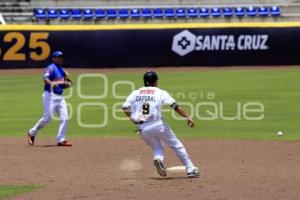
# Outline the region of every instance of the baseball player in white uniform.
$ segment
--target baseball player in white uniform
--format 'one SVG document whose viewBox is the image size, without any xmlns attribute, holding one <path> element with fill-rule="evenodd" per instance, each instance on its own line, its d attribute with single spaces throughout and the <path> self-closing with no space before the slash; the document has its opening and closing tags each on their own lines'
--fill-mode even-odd
<svg viewBox="0 0 300 200">
<path fill-rule="evenodd" d="M 39 130 L 48 124 L 51 120 L 55 111 L 60 117 L 60 123 L 58 132 L 57 137 L 57 146 L 72 146 L 72 144 L 66 140 L 66 134 L 68 122 L 68 116 L 67 105 L 65 100 L 63 96 L 63 90 L 67 88 L 72 86 L 72 83 L 67 72 L 63 68 L 63 57 L 64 59 L 63 53 L 59 51 L 54 51 L 52 57 L 53 63 L 48 66 L 47 67 L 43 78 L 45 83 L 43 97 L 44 113 L 41 119 L 29 130 L 28 135 L 28 142 L 30 145 L 34 145 L 36 135 L 37 135 Z"/>
<path fill-rule="evenodd" d="M 172 108 L 180 115 L 187 119 L 188 126 L 194 127 L 194 123 L 192 119 L 176 102 L 167 92 L 158 88 L 157 85 L 158 75 L 153 71 L 149 71 L 144 74 L 144 87 L 134 91 L 129 95 L 122 107 L 126 115 L 130 118 L 132 122 L 138 126 L 138 131 L 143 140 L 149 145 L 150 145 L 153 151 L 154 164 L 159 175 L 166 176 L 166 169 L 163 163 L 164 157 L 164 150 L 163 143 L 167 145 L 174 150 L 178 158 L 179 158 L 186 168 L 187 174 L 189 178 L 199 177 L 199 173 L 198 168 L 194 166 L 183 144 L 176 136 L 169 126 L 164 122 L 161 111 L 161 107 L 166 104 Z"/>
</svg>

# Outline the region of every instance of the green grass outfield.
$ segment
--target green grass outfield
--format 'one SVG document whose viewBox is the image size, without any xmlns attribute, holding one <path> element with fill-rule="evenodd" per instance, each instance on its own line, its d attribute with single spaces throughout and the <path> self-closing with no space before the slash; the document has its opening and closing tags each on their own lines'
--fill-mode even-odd
<svg viewBox="0 0 300 200">
<path fill-rule="evenodd" d="M 9 186 L 5 185 L 6 186 L 0 185 L 0 199 L 4 199 L 13 197 L 24 193 L 28 193 L 38 189 L 41 187 L 39 186 L 30 185 L 26 185 L 16 186 L 18 185 L 13 186 Z"/>
<path fill-rule="evenodd" d="M 170 112 L 165 113 L 166 120 L 179 137 L 190 138 L 235 139 L 280 140 L 300 140 L 300 130 L 300 69 L 294 68 L 273 68 L 269 69 L 251 69 L 235 70 L 237 69 L 180 72 L 176 71 L 169 72 L 165 71 L 159 73 L 160 78 L 159 83 L 160 87 L 169 91 L 180 102 L 191 102 L 194 108 L 201 102 L 208 102 L 212 104 L 216 104 L 219 110 L 223 107 L 225 116 L 236 116 L 238 104 L 244 105 L 248 102 L 260 102 L 264 107 L 264 118 L 260 120 L 246 120 L 243 116 L 238 120 L 228 120 L 220 119 L 210 120 L 201 120 L 199 116 L 209 117 L 206 111 L 212 112 L 212 106 L 201 106 L 195 119 L 197 126 L 193 129 L 186 127 L 185 121 L 179 121 L 172 118 Z M 113 84 L 117 81 L 132 81 L 136 88 L 142 86 L 141 73 L 135 72 L 106 73 L 108 81 L 107 96 L 102 99 L 79 99 L 77 83 L 79 74 L 71 74 L 75 84 L 72 97 L 66 100 L 73 106 L 73 113 L 68 130 L 68 135 L 72 137 L 83 136 L 122 137 L 135 137 L 134 126 L 130 122 L 113 119 L 112 107 L 117 103 L 121 103 L 125 100 L 113 98 Z M 42 75 L 0 75 L 0 136 L 24 136 L 28 130 L 42 116 Z M 79 126 L 77 113 L 79 103 L 98 103 L 107 106 L 108 116 L 108 122 L 106 126 L 101 128 L 87 128 Z M 83 78 L 81 86 L 81 92 L 86 95 L 101 95 L 104 90 L 103 78 Z M 96 106 L 82 107 L 82 122 L 91 124 L 102 123 L 104 119 L 104 109 Z M 40 132 L 40 136 L 56 136 L 58 121 L 54 121 Z M 128 84 L 119 84 L 116 88 L 117 95 L 126 95 L 131 91 Z M 276 131 L 284 131 L 283 137 L 276 136 Z M 253 113 L 249 116 L 257 116 L 262 113 Z M 123 117 L 121 112 L 116 116 Z M 210 98 L 213 92 L 214 98 Z M 190 93 L 192 98 L 187 97 Z M 120 109 L 120 104 L 116 108 Z M 189 110 L 189 106 L 184 106 Z"/>
</svg>

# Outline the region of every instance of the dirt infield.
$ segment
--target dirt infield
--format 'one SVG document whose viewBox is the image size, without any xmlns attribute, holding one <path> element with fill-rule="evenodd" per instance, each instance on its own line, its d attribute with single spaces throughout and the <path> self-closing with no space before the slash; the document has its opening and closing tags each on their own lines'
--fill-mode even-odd
<svg viewBox="0 0 300 200">
<path fill-rule="evenodd" d="M 252 200 L 256 199 L 271 200 L 294 200 L 299 199 L 300 193 L 300 142 L 275 142 L 241 141 L 183 140 L 194 162 L 201 169 L 201 177 L 197 179 L 187 179 L 184 174 L 173 174 L 165 178 L 160 178 L 153 167 L 150 149 L 139 139 L 73 139 L 74 146 L 70 148 L 51 146 L 55 139 L 39 139 L 34 147 L 27 146 L 25 139 L 13 138 L 0 138 L 0 184 L 36 184 L 45 186 L 40 190 L 14 198 L 20 200 L 60 200 L 83 199 L 93 200 L 98 199 L 172 199 L 235 200 Z M 166 163 L 167 167 L 181 165 L 171 150 L 166 151 Z"/>
</svg>

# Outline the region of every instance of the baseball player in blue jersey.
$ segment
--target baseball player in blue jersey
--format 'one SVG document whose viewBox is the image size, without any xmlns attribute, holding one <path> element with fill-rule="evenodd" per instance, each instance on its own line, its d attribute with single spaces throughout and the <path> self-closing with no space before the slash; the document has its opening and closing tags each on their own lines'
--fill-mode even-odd
<svg viewBox="0 0 300 200">
<path fill-rule="evenodd" d="M 52 52 L 52 57 L 53 63 L 48 66 L 45 70 L 43 79 L 45 84 L 44 86 L 43 101 L 44 109 L 44 113 L 42 117 L 34 126 L 34 127 L 29 130 L 28 135 L 28 142 L 30 145 L 34 145 L 35 139 L 38 133 L 38 131 L 50 122 L 55 111 L 60 117 L 60 123 L 58 132 L 57 137 L 57 146 L 72 146 L 72 144 L 66 140 L 66 134 L 68 122 L 68 116 L 67 105 L 65 100 L 63 96 L 63 90 L 72 86 L 72 83 L 67 72 L 63 69 L 63 65 L 64 57 L 63 53 L 59 51 Z"/>
</svg>

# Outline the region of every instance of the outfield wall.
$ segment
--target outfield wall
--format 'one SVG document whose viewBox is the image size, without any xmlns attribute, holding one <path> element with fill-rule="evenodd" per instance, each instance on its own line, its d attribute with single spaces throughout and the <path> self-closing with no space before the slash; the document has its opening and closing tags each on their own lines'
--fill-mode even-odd
<svg viewBox="0 0 300 200">
<path fill-rule="evenodd" d="M 14 25 L 0 26 L 0 68 L 17 68 L 42 67 L 50 63 L 51 51 L 60 50 L 66 54 L 66 64 L 70 67 L 149 67 L 172 66 L 221 66 L 244 65 L 300 65 L 300 22 L 288 22 L 268 23 L 258 22 L 256 23 L 222 23 L 214 24 L 210 23 L 202 24 L 159 24 L 137 25 L 60 25 L 53 26 L 41 25 Z"/>
</svg>

